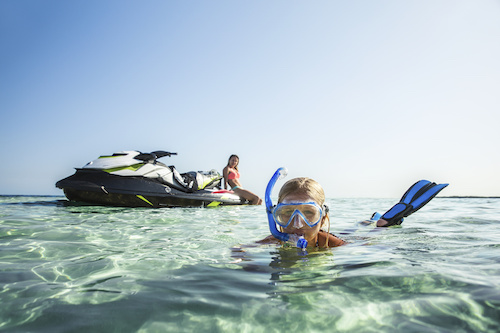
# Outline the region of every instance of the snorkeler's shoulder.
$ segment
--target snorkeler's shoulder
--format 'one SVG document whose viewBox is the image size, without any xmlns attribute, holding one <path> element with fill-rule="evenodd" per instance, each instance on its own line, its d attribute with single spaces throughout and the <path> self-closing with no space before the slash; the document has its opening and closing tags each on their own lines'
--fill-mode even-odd
<svg viewBox="0 0 500 333">
<path fill-rule="evenodd" d="M 318 245 L 320 248 L 331 247 L 336 247 L 347 244 L 345 241 L 338 237 L 333 234 L 325 232 L 326 231 L 321 230 L 318 234 Z"/>
<path fill-rule="evenodd" d="M 280 240 L 279 240 L 272 235 L 270 235 L 265 238 L 256 242 L 256 243 L 261 244 L 280 244 Z"/>
</svg>

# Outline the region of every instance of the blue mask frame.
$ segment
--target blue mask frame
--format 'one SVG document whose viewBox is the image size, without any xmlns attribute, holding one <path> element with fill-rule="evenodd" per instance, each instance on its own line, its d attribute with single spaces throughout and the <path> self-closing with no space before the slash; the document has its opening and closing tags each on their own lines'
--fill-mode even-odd
<svg viewBox="0 0 500 333">
<path fill-rule="evenodd" d="M 285 228 L 289 225 L 296 215 L 299 215 L 308 226 L 312 228 L 318 224 L 322 219 L 324 215 L 324 209 L 315 202 L 306 202 L 302 203 L 280 203 L 272 208 L 273 217 L 277 224 Z M 304 214 L 300 210 L 296 209 L 288 220 L 286 224 L 278 222 L 277 214 L 279 207 L 294 206 L 299 206 L 301 205 L 311 205 L 315 207 L 319 210 L 320 214 L 317 220 L 312 222 L 308 220 Z M 324 207 L 326 212 L 327 210 L 326 205 Z"/>
</svg>

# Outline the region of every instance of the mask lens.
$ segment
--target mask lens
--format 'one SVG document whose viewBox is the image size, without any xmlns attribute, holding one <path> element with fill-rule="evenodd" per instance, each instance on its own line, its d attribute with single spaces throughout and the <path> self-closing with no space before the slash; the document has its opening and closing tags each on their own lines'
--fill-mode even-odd
<svg viewBox="0 0 500 333">
<path fill-rule="evenodd" d="M 318 223 L 321 219 L 322 215 L 322 210 L 317 204 L 313 203 L 294 203 L 290 204 L 279 204 L 275 209 L 273 214 L 277 223 L 284 227 L 288 226 L 292 219 L 297 213 L 301 216 L 310 227 L 312 227 Z"/>
<path fill-rule="evenodd" d="M 294 211 L 295 213 L 296 208 L 292 206 L 282 206 L 277 208 L 275 212 L 275 216 L 276 220 L 280 225 L 285 226 L 289 223 L 287 222 L 292 218 Z"/>
</svg>

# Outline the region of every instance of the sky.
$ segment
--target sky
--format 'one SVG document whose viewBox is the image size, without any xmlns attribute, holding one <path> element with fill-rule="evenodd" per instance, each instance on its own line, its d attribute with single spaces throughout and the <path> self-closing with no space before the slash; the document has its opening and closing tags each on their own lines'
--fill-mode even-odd
<svg viewBox="0 0 500 333">
<path fill-rule="evenodd" d="M 288 179 L 307 175 L 322 184 L 328 197 L 400 197 L 409 186 L 420 179 L 450 184 L 440 195 L 500 196 L 500 130 L 500 0 L 351 0 L 201 1 L 1 0 L 0 4 L 0 195 L 63 195 L 54 184 L 98 156 L 126 150 L 175 152 L 179 155 L 160 159 L 182 172 L 215 169 L 221 172 L 231 154 L 239 155 L 242 186 L 262 197 L 270 177 L 279 166 L 288 168 Z"/>
</svg>

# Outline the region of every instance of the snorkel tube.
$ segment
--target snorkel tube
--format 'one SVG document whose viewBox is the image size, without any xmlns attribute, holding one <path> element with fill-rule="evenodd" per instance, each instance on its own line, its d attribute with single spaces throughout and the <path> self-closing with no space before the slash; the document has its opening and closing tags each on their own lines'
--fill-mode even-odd
<svg viewBox="0 0 500 333">
<path fill-rule="evenodd" d="M 283 178 L 287 176 L 287 168 L 280 167 L 274 174 L 268 184 L 266 189 L 265 196 L 266 211 L 267 211 L 269 226 L 271 234 L 276 238 L 284 242 L 292 242 L 295 246 L 304 250 L 306 249 L 308 242 L 302 236 L 298 236 L 294 234 L 289 234 L 281 232 L 277 229 L 275 220 L 272 212 L 273 206 L 271 198 L 271 193 L 277 180 Z"/>
</svg>

